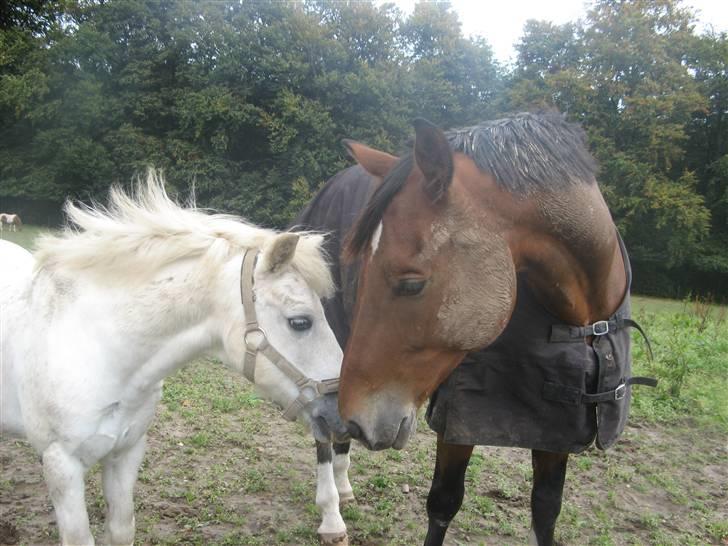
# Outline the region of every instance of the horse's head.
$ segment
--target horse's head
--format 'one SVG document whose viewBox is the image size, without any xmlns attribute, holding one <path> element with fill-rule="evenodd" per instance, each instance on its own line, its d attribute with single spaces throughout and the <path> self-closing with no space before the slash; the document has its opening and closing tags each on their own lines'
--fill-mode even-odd
<svg viewBox="0 0 728 546">
<path fill-rule="evenodd" d="M 508 246 L 501 232 L 503 218 L 476 207 L 471 189 L 475 178 L 484 176 L 466 155 L 453 153 L 442 131 L 424 120 L 418 120 L 413 153 L 400 159 L 357 143 L 347 142 L 351 154 L 370 174 L 383 179 L 349 237 L 348 253 L 361 257 L 362 266 L 352 326 L 342 369 L 339 407 L 352 435 L 371 449 L 402 448 L 415 426 L 416 410 L 457 365 L 466 352 L 489 344 L 501 333 L 512 311 L 515 293 L 515 270 Z"/>
<path fill-rule="evenodd" d="M 250 257 L 249 271 L 243 264 L 242 279 L 245 305 L 237 305 L 246 314 L 228 328 L 226 347 L 230 360 L 248 366 L 245 353 L 252 350 L 250 372 L 257 387 L 268 397 L 285 409 L 290 408 L 289 418 L 301 413 L 310 423 L 317 438 L 323 441 L 346 436 L 346 429 L 339 417 L 335 394 L 318 395 L 314 386 L 303 385 L 302 378 L 320 381 L 339 378 L 342 352 L 325 318 L 320 298 L 329 296 L 332 290 L 332 281 L 321 248 L 323 237 L 319 235 L 284 233 L 275 236 L 264 245 L 255 260 Z M 252 279 L 251 286 L 245 287 L 247 279 Z M 303 391 L 306 398 L 298 398 Z M 298 399 L 303 404 L 293 403 Z"/>
</svg>

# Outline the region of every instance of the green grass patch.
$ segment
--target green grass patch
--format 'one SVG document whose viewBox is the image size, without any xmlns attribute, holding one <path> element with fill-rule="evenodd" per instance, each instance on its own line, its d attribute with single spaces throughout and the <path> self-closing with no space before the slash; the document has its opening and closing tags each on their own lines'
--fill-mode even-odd
<svg viewBox="0 0 728 546">
<path fill-rule="evenodd" d="M 669 305 L 655 307 L 651 304 L 641 306 L 637 297 L 635 318 L 643 327 L 651 341 L 654 352 L 654 359 L 650 361 L 644 342 L 638 332 L 633 334 L 634 375 L 648 375 L 658 378 L 659 384 L 656 389 L 640 388 L 635 389 L 633 399 L 633 410 L 635 415 L 643 418 L 669 422 L 688 417 L 709 425 L 715 425 L 724 430 L 728 430 L 728 399 L 725 394 L 728 390 L 728 307 L 710 305 L 700 302 L 673 302 Z"/>
</svg>

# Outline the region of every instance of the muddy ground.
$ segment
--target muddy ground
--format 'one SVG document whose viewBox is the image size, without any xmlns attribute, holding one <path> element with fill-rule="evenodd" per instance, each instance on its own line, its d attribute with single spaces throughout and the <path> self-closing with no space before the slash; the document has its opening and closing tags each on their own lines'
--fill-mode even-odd
<svg viewBox="0 0 728 546">
<path fill-rule="evenodd" d="M 259 400 L 245 382 L 213 362 L 198 362 L 168 380 L 140 475 L 136 494 L 137 544 L 316 545 L 316 528 L 319 522 L 314 500 L 315 476 L 315 449 L 303 426 L 285 422 L 271 406 Z M 558 526 L 558 540 L 568 545 L 595 544 L 728 544 L 728 440 L 723 432 L 687 424 L 653 424 L 633 419 L 618 445 L 606 453 L 595 450 L 570 458 L 564 505 Z M 343 509 L 352 545 L 421 544 L 426 528 L 425 501 L 432 472 L 435 437 L 421 422 L 417 436 L 405 450 L 371 453 L 354 445 L 351 474 L 357 501 Z M 446 545 L 495 545 L 526 544 L 529 524 L 530 453 L 523 450 L 478 447 L 468 471 L 465 502 L 450 530 Z M 52 508 L 43 483 L 38 457 L 26 443 L 4 438 L 0 442 L 0 544 L 53 544 L 58 538 Z M 100 538 L 104 506 L 100 491 L 100 474 L 97 467 L 89 473 L 87 499 L 95 535 Z"/>
</svg>

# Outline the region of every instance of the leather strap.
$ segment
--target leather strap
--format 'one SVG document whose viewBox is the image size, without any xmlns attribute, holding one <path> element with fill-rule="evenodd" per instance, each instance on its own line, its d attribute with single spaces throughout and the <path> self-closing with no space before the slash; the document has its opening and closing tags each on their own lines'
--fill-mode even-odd
<svg viewBox="0 0 728 546">
<path fill-rule="evenodd" d="M 255 264 L 257 260 L 257 253 L 247 249 L 243 257 L 241 268 L 241 301 L 245 312 L 246 320 L 244 339 L 246 350 L 244 359 L 243 374 L 245 378 L 254 383 L 254 376 L 256 359 L 257 353 L 260 349 L 262 345 L 267 345 L 267 339 L 264 332 L 259 326 L 255 309 L 255 297 L 253 289 L 253 276 Z M 256 347 L 252 346 L 247 337 L 254 332 L 258 332 L 262 337 L 260 344 Z"/>
<path fill-rule="evenodd" d="M 543 393 L 544 399 L 567 403 L 572 405 L 587 404 L 593 404 L 620 400 L 626 396 L 626 390 L 629 385 L 643 385 L 653 387 L 657 387 L 657 380 L 653 378 L 637 376 L 622 380 L 616 388 L 611 390 L 599 393 L 589 394 L 578 388 L 551 382 L 544 382 Z"/>
<path fill-rule="evenodd" d="M 635 321 L 630 318 L 616 317 L 610 320 L 598 321 L 592 324 L 584 326 L 577 326 L 557 324 L 551 326 L 551 330 L 549 341 L 556 343 L 567 343 L 582 342 L 586 337 L 607 335 L 608 333 L 617 331 L 627 327 L 636 329 L 642 336 L 646 343 L 650 359 L 654 359 L 650 341 L 641 326 Z"/>
</svg>

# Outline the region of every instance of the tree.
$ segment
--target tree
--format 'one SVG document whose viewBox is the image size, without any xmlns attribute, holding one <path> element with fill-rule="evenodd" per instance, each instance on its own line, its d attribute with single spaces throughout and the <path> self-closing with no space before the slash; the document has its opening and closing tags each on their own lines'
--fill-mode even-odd
<svg viewBox="0 0 728 546">
<path fill-rule="evenodd" d="M 519 49 L 518 68 L 510 92 L 511 103 L 520 106 L 558 107 L 587 128 L 592 148 L 601 165 L 600 180 L 614 216 L 636 260 L 675 267 L 695 259 L 702 240 L 708 235 L 710 216 L 696 176 L 685 162 L 685 146 L 693 113 L 705 110 L 706 101 L 687 65 L 689 47 L 693 39 L 691 14 L 672 0 L 639 0 L 632 2 L 601 0 L 595 3 L 583 23 L 558 26 L 530 21 Z"/>
</svg>

